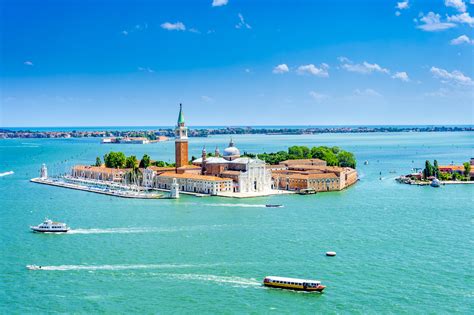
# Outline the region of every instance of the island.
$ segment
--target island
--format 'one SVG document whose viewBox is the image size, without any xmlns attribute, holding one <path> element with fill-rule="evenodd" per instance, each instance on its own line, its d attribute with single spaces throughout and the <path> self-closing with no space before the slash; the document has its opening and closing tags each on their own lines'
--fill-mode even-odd
<svg viewBox="0 0 474 315">
<path fill-rule="evenodd" d="M 168 191 L 172 197 L 179 198 L 179 193 L 242 198 L 264 196 L 289 193 L 312 194 L 319 192 L 340 191 L 356 183 L 357 179 L 356 162 L 354 155 L 337 147 L 320 146 L 311 148 L 304 146 L 290 146 L 287 151 L 260 154 L 246 152 L 242 154 L 231 137 L 228 147 L 221 152 L 217 146 L 212 154 L 203 147 L 200 157 L 188 158 L 188 130 L 185 123 L 181 105 L 175 130 L 175 162 L 154 161 L 147 153 L 139 159 L 135 156 L 127 156 L 122 152 L 109 152 L 102 157 L 97 157 L 93 165 L 74 165 L 69 174 L 53 180 L 48 177 L 45 164 L 42 168 L 40 177 L 31 180 L 37 183 L 60 185 L 62 181 L 69 185 L 76 185 L 88 189 L 92 186 L 110 192 L 117 188 L 121 192 L 118 196 L 148 197 L 148 193 L 155 193 L 159 191 Z"/>
<path fill-rule="evenodd" d="M 438 161 L 434 159 L 433 164 L 428 160 L 425 161 L 425 166 L 423 169 L 419 168 L 414 170 L 412 173 L 400 176 L 396 180 L 401 183 L 413 185 L 430 185 L 435 187 L 439 187 L 439 185 L 452 184 L 474 184 L 474 158 L 471 158 L 469 162 L 465 162 L 461 165 L 454 165 L 454 164 L 442 166 L 438 165 Z"/>
</svg>

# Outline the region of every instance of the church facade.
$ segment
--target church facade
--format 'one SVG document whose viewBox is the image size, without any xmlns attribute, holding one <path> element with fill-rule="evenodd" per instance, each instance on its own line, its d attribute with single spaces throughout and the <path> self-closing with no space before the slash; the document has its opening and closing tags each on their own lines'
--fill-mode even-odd
<svg viewBox="0 0 474 315">
<path fill-rule="evenodd" d="M 246 157 L 241 157 L 240 151 L 235 145 L 232 139 L 231 139 L 228 147 L 224 149 L 222 157 L 217 147 L 213 156 L 208 157 L 204 147 L 201 158 L 192 161 L 193 165 L 200 166 L 202 175 L 207 175 L 231 179 L 233 183 L 232 191 L 240 193 L 263 193 L 271 191 L 272 187 L 272 182 L 271 171 L 266 168 L 265 162 L 259 159 L 255 159 Z"/>
</svg>

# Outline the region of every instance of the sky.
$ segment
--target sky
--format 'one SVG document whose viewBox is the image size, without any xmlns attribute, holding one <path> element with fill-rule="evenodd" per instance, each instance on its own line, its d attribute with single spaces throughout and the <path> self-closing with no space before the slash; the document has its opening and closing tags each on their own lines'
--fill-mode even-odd
<svg viewBox="0 0 474 315">
<path fill-rule="evenodd" d="M 174 0 L 170 1 L 116 0 L 0 0 L 0 127 L 57 126 L 173 126 L 176 122 L 179 103 L 183 104 L 187 124 L 192 126 L 313 125 L 350 125 L 473 124 L 474 86 L 474 0 L 305 0 L 240 0 Z"/>
</svg>

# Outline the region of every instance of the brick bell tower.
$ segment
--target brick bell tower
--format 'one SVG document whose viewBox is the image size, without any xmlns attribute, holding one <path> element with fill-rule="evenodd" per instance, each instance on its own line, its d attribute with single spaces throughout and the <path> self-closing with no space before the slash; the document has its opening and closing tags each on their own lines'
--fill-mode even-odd
<svg viewBox="0 0 474 315">
<path fill-rule="evenodd" d="M 180 104 L 180 109 L 176 128 L 175 129 L 175 162 L 177 168 L 188 164 L 188 139 L 187 128 L 185 125 L 183 113 L 182 108 L 182 104 Z"/>
</svg>

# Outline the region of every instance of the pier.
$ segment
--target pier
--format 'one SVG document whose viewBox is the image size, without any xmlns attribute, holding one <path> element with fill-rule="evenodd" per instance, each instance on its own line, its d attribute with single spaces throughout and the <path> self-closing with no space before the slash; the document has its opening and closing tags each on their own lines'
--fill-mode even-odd
<svg viewBox="0 0 474 315">
<path fill-rule="evenodd" d="M 107 195 L 124 198 L 141 199 L 156 199 L 167 198 L 163 194 L 153 193 L 146 193 L 137 191 L 127 190 L 123 190 L 104 188 L 95 187 L 93 186 L 81 185 L 77 183 L 73 183 L 67 182 L 62 179 L 40 178 L 34 178 L 29 181 L 36 183 L 66 188 L 84 191 Z"/>
</svg>

